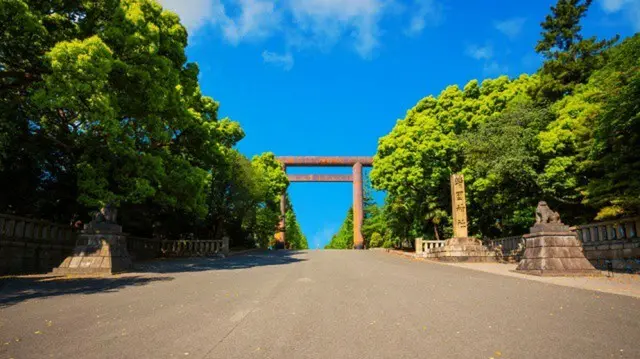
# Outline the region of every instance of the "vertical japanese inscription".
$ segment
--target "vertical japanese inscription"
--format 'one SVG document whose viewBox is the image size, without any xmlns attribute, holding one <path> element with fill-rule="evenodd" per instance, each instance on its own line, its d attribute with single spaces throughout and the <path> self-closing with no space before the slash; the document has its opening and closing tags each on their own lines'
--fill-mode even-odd
<svg viewBox="0 0 640 359">
<path fill-rule="evenodd" d="M 464 182 L 464 178 L 462 174 L 453 174 L 451 177 L 452 214 L 453 218 L 453 232 L 455 238 L 464 238 L 468 236 L 466 208 L 466 200 Z"/>
</svg>

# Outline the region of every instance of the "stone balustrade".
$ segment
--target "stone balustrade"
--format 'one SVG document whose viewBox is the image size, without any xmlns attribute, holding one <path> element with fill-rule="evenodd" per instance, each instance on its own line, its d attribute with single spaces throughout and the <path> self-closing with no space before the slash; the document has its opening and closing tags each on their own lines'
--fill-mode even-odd
<svg viewBox="0 0 640 359">
<path fill-rule="evenodd" d="M 606 269 L 610 263 L 614 269 L 632 271 L 636 271 L 640 270 L 640 239 L 637 232 L 640 228 L 640 217 L 634 217 L 608 221 L 598 222 L 572 227 L 575 232 L 582 243 L 585 256 L 595 266 L 602 269 Z"/>
<path fill-rule="evenodd" d="M 218 254 L 228 254 L 229 250 L 229 240 L 227 237 L 217 240 L 168 240 L 154 239 L 135 237 L 128 237 L 127 242 L 127 247 L 130 254 L 137 260 L 150 259 L 158 257 L 183 257 L 208 256 Z"/>
<path fill-rule="evenodd" d="M 589 224 L 572 227 L 572 230 L 576 232 L 583 245 L 591 243 L 598 243 L 610 241 L 624 241 L 638 239 L 637 229 L 640 228 L 640 217 L 633 217 L 616 220 L 592 223 Z"/>
<path fill-rule="evenodd" d="M 431 249 L 440 248 L 440 247 L 444 247 L 446 242 L 445 240 L 425 240 L 422 238 L 417 238 L 416 237 L 415 242 L 416 253 L 419 254 L 423 253 Z"/>
<path fill-rule="evenodd" d="M 0 275 L 36 273 L 46 273 L 59 266 L 75 247 L 78 233 L 72 227 L 58 224 L 43 220 L 0 214 Z M 225 238 L 218 240 L 165 240 L 127 236 L 127 249 L 134 259 L 139 260 L 151 259 L 161 257 L 176 257 L 207 256 L 217 254 L 229 254 L 229 239 Z"/>
<path fill-rule="evenodd" d="M 180 257 L 191 256 L 206 256 L 216 254 L 228 254 L 228 238 L 224 239 L 216 240 L 187 240 L 167 241 L 163 241 L 161 245 L 161 252 L 163 256 L 176 256 Z"/>
<path fill-rule="evenodd" d="M 23 273 L 47 272 L 59 265 L 74 247 L 76 240 L 76 233 L 71 227 L 57 224 L 43 220 L 0 214 L 0 275 Z"/>
<path fill-rule="evenodd" d="M 516 236 L 505 237 L 489 240 L 487 241 L 488 247 L 494 250 L 497 248 L 499 248 L 501 252 L 501 259 L 508 261 L 519 261 L 524 251 L 525 245 L 525 240 L 522 235 Z"/>
</svg>

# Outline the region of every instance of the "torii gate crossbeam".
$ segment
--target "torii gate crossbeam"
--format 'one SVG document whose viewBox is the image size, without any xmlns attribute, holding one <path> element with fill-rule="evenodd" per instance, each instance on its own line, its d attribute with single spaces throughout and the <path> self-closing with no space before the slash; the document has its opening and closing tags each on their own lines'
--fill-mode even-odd
<svg viewBox="0 0 640 359">
<path fill-rule="evenodd" d="M 326 156 L 286 156 L 277 158 L 286 173 L 287 167 L 352 167 L 353 175 L 287 175 L 290 182 L 353 182 L 353 213 L 354 249 L 364 249 L 364 239 L 361 231 L 363 219 L 363 197 L 362 166 L 372 166 L 373 162 L 373 158 L 364 156 L 350 157 Z M 282 194 L 280 207 L 281 213 L 281 219 L 279 228 L 276 234 L 276 248 L 281 249 L 286 247 L 285 231 L 286 225 L 285 221 L 286 207 L 285 194 Z"/>
</svg>

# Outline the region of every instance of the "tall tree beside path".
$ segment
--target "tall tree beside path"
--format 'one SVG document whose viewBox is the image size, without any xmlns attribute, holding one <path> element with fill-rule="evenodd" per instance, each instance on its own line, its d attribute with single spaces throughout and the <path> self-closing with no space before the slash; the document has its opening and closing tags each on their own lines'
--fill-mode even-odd
<svg viewBox="0 0 640 359">
<path fill-rule="evenodd" d="M 553 102 L 572 92 L 576 85 L 586 83 L 592 72 L 603 66 L 606 62 L 606 49 L 610 48 L 618 39 L 618 37 L 607 40 L 598 40 L 595 36 L 585 39 L 581 33 L 582 27 L 579 22 L 586 14 L 593 0 L 558 0 L 557 4 L 551 8 L 551 12 L 541 24 L 542 30 L 542 37 L 538 42 L 535 48 L 536 52 L 542 54 L 546 59 L 540 71 L 541 80 L 539 86 L 535 90 L 537 99 Z"/>
<path fill-rule="evenodd" d="M 78 204 L 93 208 L 107 204 L 142 203 L 148 200 L 161 207 L 174 207 L 203 216 L 208 212 L 205 204 L 208 170 L 222 160 L 222 147 L 233 146 L 243 135 L 239 126 L 227 120 L 219 121 L 217 117 L 218 103 L 200 93 L 197 64 L 186 63 L 187 32 L 174 13 L 163 10 L 157 2 L 149 0 L 95 1 L 39 1 L 7 0 L 0 3 L 0 32 L 2 47 L 0 58 L 3 127 L 9 130 L 8 136 L 22 143 L 3 143 L 3 159 L 25 156 L 25 163 L 3 163 L 2 181 L 15 181 L 14 174 L 39 175 L 41 181 L 32 190 L 54 191 L 49 195 L 61 198 L 77 195 Z M 22 146 L 34 147 L 33 157 L 25 153 Z M 23 166 L 41 172 L 30 174 Z M 63 180 L 66 184 L 64 188 L 58 187 Z M 2 203 L 6 207 L 16 204 Z"/>
<path fill-rule="evenodd" d="M 278 219 L 278 197 L 289 183 L 273 154 L 264 154 L 249 160 L 233 148 L 245 135 L 238 122 L 218 118 L 218 103 L 201 93 L 198 81 L 199 67 L 186 59 L 187 32 L 177 15 L 164 9 L 154 0 L 55 1 L 1 0 L 0 5 L 0 187 L 7 189 L 0 198 L 0 213 L 11 213 L 67 222 L 75 218 L 88 219 L 88 213 L 107 204 L 119 206 L 122 223 L 131 234 L 172 238 L 183 235 L 219 236 L 226 232 L 237 234 L 233 240 L 243 242 L 249 238 L 267 238 L 273 235 Z"/>
<path fill-rule="evenodd" d="M 449 176 L 455 172 L 465 172 L 468 186 L 473 186 L 474 180 L 472 173 L 465 170 L 463 133 L 475 131 L 494 116 L 502 112 L 512 104 L 526 101 L 529 89 L 538 82 L 538 78 L 524 75 L 512 80 L 505 76 L 480 82 L 472 79 L 462 90 L 457 86 L 450 86 L 443 90 L 438 97 L 429 96 L 419 101 L 417 105 L 408 111 L 406 117 L 398 121 L 390 133 L 379 140 L 377 153 L 374 158 L 374 166 L 371 172 L 371 180 L 374 187 L 387 192 L 387 206 L 390 220 L 402 224 L 395 228 L 403 228 L 401 233 L 395 234 L 402 238 L 413 238 L 426 234 L 435 238 L 435 231 L 439 231 L 438 236 L 444 238 L 451 235 L 449 227 L 451 209 Z"/>
</svg>

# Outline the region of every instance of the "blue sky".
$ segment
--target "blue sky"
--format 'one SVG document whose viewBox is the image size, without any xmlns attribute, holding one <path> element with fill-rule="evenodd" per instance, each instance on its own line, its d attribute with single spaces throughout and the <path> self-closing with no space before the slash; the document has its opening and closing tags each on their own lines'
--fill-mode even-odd
<svg viewBox="0 0 640 359">
<path fill-rule="evenodd" d="M 268 150 L 280 155 L 374 155 L 379 137 L 388 133 L 398 119 L 420 99 L 431 94 L 436 95 L 447 86 L 504 74 L 512 76 L 536 71 L 541 61 L 533 50 L 540 33 L 539 25 L 556 0 L 500 1 L 418 0 L 159 0 L 165 7 L 178 13 L 189 32 L 188 60 L 200 64 L 200 81 L 203 92 L 220 102 L 220 115 L 240 122 L 247 136 L 237 147 L 248 157 Z M 339 227 L 352 201 L 351 184 L 327 184 L 300 183 L 291 185 L 289 193 L 300 223 L 312 249 L 324 246 Z M 583 24 L 584 34 L 610 37 L 616 34 L 628 36 L 640 30 L 640 0 L 595 0 Z M 289 173 L 348 173 L 350 169 L 291 169 Z"/>
</svg>

